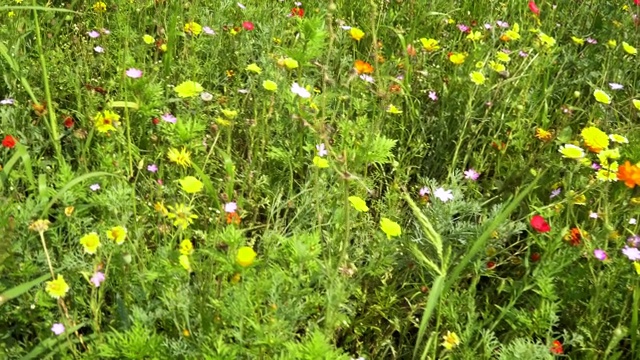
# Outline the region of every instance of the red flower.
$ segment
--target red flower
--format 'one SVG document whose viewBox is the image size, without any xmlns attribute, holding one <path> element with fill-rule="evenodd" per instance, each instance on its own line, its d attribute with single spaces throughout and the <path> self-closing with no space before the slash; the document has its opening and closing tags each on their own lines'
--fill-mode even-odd
<svg viewBox="0 0 640 360">
<path fill-rule="evenodd" d="M 254 24 L 252 22 L 246 21 L 242 23 L 242 26 L 245 30 L 250 31 L 254 30 Z"/>
<path fill-rule="evenodd" d="M 290 14 L 291 17 L 296 17 L 296 16 L 301 18 L 303 17 L 305 12 L 303 8 L 299 7 L 293 7 Z"/>
<path fill-rule="evenodd" d="M 558 340 L 554 340 L 550 349 L 551 353 L 558 355 L 564 354 L 563 353 L 563 348 L 562 343 Z"/>
<path fill-rule="evenodd" d="M 153 125 L 158 125 L 160 121 L 157 117 L 153 118 L 152 121 Z"/>
<path fill-rule="evenodd" d="M 492 261 L 487 262 L 487 266 L 486 264 L 488 270 L 492 270 L 496 267 L 496 263 Z"/>
<path fill-rule="evenodd" d="M 540 253 L 536 253 L 538 252 L 531 254 L 531 260 L 532 262 L 536 262 L 539 261 L 541 256 Z"/>
<path fill-rule="evenodd" d="M 550 226 L 541 215 L 535 215 L 531 218 L 530 223 L 534 230 L 538 232 L 545 233 L 550 231 L 551 230 Z"/>
<path fill-rule="evenodd" d="M 528 4 L 530 10 L 537 16 L 541 15 L 540 14 L 540 10 L 537 6 L 533 0 L 530 0 Z"/>
<path fill-rule="evenodd" d="M 640 0 L 634 0 L 634 4 L 638 6 L 640 6 Z"/>
<path fill-rule="evenodd" d="M 67 116 L 64 120 L 63 124 L 67 129 L 71 128 L 74 124 L 73 118 L 71 116 Z"/>
<path fill-rule="evenodd" d="M 14 147 L 15 147 L 16 143 L 17 143 L 16 139 L 12 136 L 10 135 L 6 135 L 2 142 L 2 146 L 10 149 Z"/>
</svg>

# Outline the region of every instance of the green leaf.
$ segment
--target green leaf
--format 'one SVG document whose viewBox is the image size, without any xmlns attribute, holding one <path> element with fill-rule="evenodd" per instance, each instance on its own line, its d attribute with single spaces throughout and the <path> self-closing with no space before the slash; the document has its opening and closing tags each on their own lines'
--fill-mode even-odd
<svg viewBox="0 0 640 360">
<path fill-rule="evenodd" d="M 8 301 L 21 295 L 25 293 L 35 286 L 50 278 L 50 274 L 46 274 L 34 280 L 24 283 L 6 291 L 0 295 L 0 306 L 1 306 Z"/>
</svg>

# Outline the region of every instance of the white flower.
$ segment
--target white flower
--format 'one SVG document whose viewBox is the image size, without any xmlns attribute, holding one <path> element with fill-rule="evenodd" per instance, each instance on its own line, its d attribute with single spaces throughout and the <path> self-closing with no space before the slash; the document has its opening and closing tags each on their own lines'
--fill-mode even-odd
<svg viewBox="0 0 640 360">
<path fill-rule="evenodd" d="M 305 88 L 301 86 L 296 82 L 294 82 L 291 87 L 291 91 L 295 94 L 303 98 L 308 98 L 311 96 L 310 92 L 305 89 Z"/>
<path fill-rule="evenodd" d="M 447 202 L 451 200 L 453 200 L 453 195 L 451 190 L 446 190 L 441 187 L 437 189 L 436 189 L 433 195 L 437 198 L 443 202 Z"/>
</svg>

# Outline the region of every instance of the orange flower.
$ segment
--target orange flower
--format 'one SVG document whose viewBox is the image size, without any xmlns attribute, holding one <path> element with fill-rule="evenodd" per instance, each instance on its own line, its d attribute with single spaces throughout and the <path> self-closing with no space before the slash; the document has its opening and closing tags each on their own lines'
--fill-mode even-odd
<svg viewBox="0 0 640 360">
<path fill-rule="evenodd" d="M 374 69 L 372 65 L 364 61 L 360 60 L 356 60 L 354 66 L 355 69 L 358 74 L 369 74 L 373 73 Z"/>
<path fill-rule="evenodd" d="M 235 212 L 230 212 L 232 213 L 227 213 L 227 217 L 226 220 L 227 224 L 233 224 L 231 223 L 238 225 L 240 224 L 241 220 L 240 216 Z"/>
<path fill-rule="evenodd" d="M 574 228 L 571 228 L 570 233 L 565 236 L 564 239 L 570 242 L 572 246 L 579 246 L 582 238 L 582 234 L 581 230 L 576 227 L 572 227 Z"/>
<path fill-rule="evenodd" d="M 640 185 L 640 169 L 638 166 L 630 164 L 628 160 L 623 165 L 619 166 L 617 176 L 619 180 L 624 182 L 626 186 L 633 189 L 636 185 Z"/>
</svg>

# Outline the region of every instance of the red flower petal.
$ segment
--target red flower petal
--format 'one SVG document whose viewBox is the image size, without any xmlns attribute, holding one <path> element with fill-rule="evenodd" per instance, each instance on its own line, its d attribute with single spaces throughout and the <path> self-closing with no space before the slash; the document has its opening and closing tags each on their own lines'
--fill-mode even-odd
<svg viewBox="0 0 640 360">
<path fill-rule="evenodd" d="M 531 218 L 530 223 L 533 229 L 539 232 L 543 233 L 548 232 L 551 230 L 550 226 L 541 215 L 535 215 Z"/>
<path fill-rule="evenodd" d="M 11 148 L 15 147 L 16 143 L 17 143 L 16 139 L 12 136 L 10 135 L 6 135 L 2 142 L 2 146 L 8 148 L 12 149 Z"/>
</svg>

